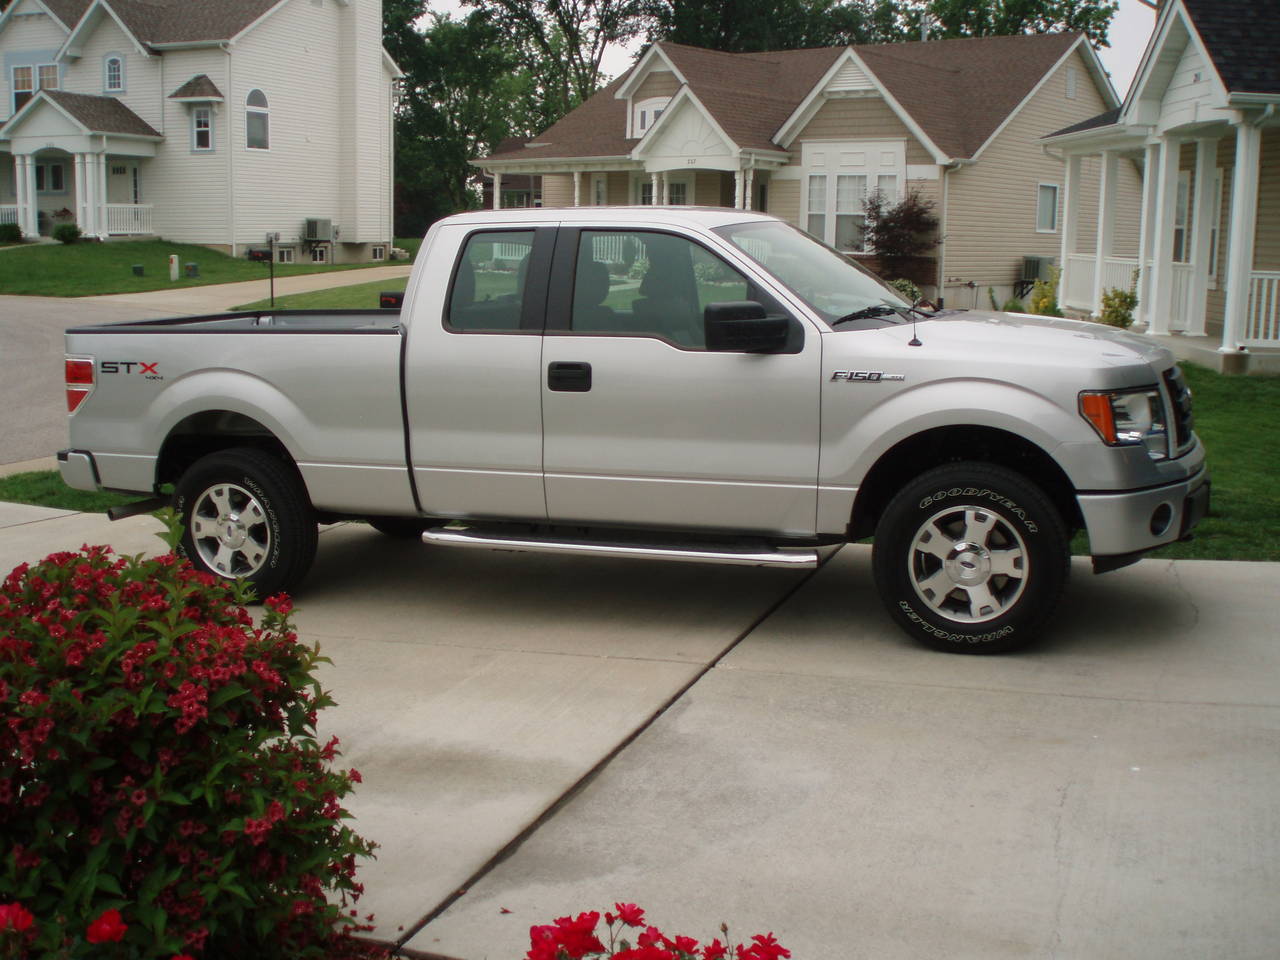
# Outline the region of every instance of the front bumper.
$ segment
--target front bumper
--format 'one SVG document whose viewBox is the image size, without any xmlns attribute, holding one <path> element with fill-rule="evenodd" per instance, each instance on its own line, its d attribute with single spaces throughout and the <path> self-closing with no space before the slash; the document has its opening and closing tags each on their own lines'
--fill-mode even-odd
<svg viewBox="0 0 1280 960">
<path fill-rule="evenodd" d="M 1209 509 L 1210 482 L 1208 469 L 1202 469 L 1185 480 L 1137 491 L 1079 495 L 1078 500 L 1089 536 L 1091 552 L 1095 559 L 1126 555 L 1137 555 L 1186 537 Z M 1117 564 L 1103 564 L 1113 569 Z"/>
</svg>

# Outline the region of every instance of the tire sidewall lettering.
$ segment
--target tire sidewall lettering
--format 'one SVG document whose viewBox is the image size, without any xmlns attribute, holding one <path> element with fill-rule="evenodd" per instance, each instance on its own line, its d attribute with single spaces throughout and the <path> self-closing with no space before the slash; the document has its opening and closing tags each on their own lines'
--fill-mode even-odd
<svg viewBox="0 0 1280 960">
<path fill-rule="evenodd" d="M 271 531 L 271 550 L 266 566 L 274 569 L 280 564 L 280 546 L 282 537 L 281 528 L 272 500 L 254 478 L 250 476 L 243 476 L 240 483 L 254 494 L 267 516 Z"/>
<path fill-rule="evenodd" d="M 964 487 L 955 486 L 944 490 L 939 490 L 922 498 L 917 505 L 920 510 L 926 510 L 945 501 L 959 499 L 988 500 L 1002 508 L 1018 519 L 1028 532 L 1034 534 L 1039 532 L 1039 528 L 1035 521 L 1029 518 L 1026 511 L 1019 504 L 998 491 L 989 488 L 968 486 Z"/>
<path fill-rule="evenodd" d="M 898 607 L 912 624 L 933 638 L 951 643 L 979 644 L 998 641 L 1014 635 L 1016 631 L 1012 625 L 1006 625 L 996 630 L 978 634 L 956 633 L 936 626 L 916 612 L 907 601 L 898 601 Z"/>
</svg>

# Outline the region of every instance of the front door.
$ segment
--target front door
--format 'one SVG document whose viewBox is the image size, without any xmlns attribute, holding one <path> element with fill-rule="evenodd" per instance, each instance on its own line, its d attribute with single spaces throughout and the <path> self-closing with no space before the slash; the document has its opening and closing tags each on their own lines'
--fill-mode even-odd
<svg viewBox="0 0 1280 960">
<path fill-rule="evenodd" d="M 695 240 L 671 231 L 560 229 L 542 352 L 543 459 L 548 517 L 554 522 L 812 535 L 815 525 L 819 427 L 820 337 L 798 320 L 787 352 L 768 354 L 708 352 L 702 326 L 703 310 L 711 302 L 755 300 L 777 307 L 747 276 Z"/>
</svg>

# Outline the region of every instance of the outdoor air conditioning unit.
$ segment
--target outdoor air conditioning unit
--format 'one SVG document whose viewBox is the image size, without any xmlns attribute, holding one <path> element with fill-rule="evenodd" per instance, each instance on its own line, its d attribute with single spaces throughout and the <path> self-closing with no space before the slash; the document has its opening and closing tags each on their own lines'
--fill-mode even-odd
<svg viewBox="0 0 1280 960">
<path fill-rule="evenodd" d="M 1050 271 L 1054 263 L 1054 258 L 1045 256 L 1024 256 L 1024 263 L 1022 280 L 1026 282 L 1033 282 L 1037 280 L 1049 281 L 1050 277 Z"/>
<path fill-rule="evenodd" d="M 331 219 L 325 218 L 307 218 L 305 222 L 304 239 L 310 242 L 331 242 L 333 238 L 333 228 Z"/>
</svg>

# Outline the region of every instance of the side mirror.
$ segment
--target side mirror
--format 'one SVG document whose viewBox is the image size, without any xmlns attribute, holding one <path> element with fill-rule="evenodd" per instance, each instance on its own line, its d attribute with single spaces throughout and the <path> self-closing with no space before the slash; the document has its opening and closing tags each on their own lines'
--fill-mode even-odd
<svg viewBox="0 0 1280 960">
<path fill-rule="evenodd" d="M 704 312 L 704 325 L 706 349 L 713 352 L 773 353 L 783 351 L 786 347 L 790 332 L 790 319 L 785 316 L 768 316 L 760 303 L 752 301 L 733 301 L 708 304 Z"/>
</svg>

